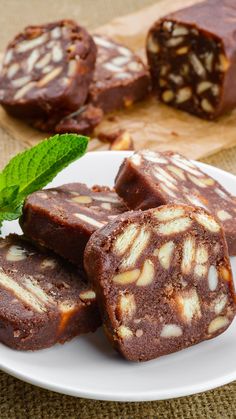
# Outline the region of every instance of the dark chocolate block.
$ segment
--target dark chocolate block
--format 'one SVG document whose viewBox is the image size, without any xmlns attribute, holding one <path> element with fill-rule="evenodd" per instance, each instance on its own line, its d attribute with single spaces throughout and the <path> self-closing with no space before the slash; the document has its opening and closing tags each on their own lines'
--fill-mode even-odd
<svg viewBox="0 0 236 419">
<path fill-rule="evenodd" d="M 147 39 L 147 53 L 154 89 L 160 99 L 165 103 L 206 119 L 213 119 L 235 107 L 236 103 L 236 39 L 235 35 L 236 7 L 235 0 L 210 0 L 202 2 L 168 15 L 158 21 L 151 27 Z"/>
<path fill-rule="evenodd" d="M 34 117 L 40 118 L 45 116 L 54 114 L 58 117 L 76 110 L 85 102 L 95 66 L 96 47 L 92 38 L 86 31 L 71 20 L 64 20 L 38 26 L 29 26 L 8 45 L 3 61 L 3 66 L 0 76 L 0 104 L 11 114 L 28 119 Z"/>
<path fill-rule="evenodd" d="M 46 348 L 58 343 L 63 343 L 83 333 L 93 332 L 100 326 L 101 322 L 94 291 L 82 280 L 77 270 L 66 262 L 50 253 L 41 253 L 34 247 L 19 236 L 12 235 L 5 239 L 0 239 L 0 341 L 10 347 L 21 350 L 36 350 Z"/>
<path fill-rule="evenodd" d="M 216 181 L 201 171 L 198 167 L 178 153 L 170 152 L 159 153 L 148 150 L 143 150 L 126 159 L 120 168 L 116 180 L 116 191 L 124 200 L 129 207 L 133 209 L 146 209 L 170 203 L 176 203 L 189 204 L 202 207 L 208 210 L 221 221 L 224 228 L 230 255 L 236 255 L 236 199 L 229 193 Z"/>
<path fill-rule="evenodd" d="M 90 134 L 102 119 L 104 113 L 111 112 L 121 108 L 131 106 L 132 104 L 145 98 L 149 92 L 150 88 L 150 76 L 148 70 L 139 57 L 126 47 L 100 35 L 95 35 L 93 38 L 97 47 L 97 56 L 94 75 L 90 87 L 86 105 L 61 120 L 57 117 L 33 120 L 33 125 L 37 128 L 43 131 L 51 131 L 59 133 L 66 132 L 75 132 L 81 134 Z"/>
<path fill-rule="evenodd" d="M 235 316 L 235 294 L 227 248 L 223 229 L 214 217 L 201 208 L 173 204 L 145 211 L 130 212 L 120 216 L 92 235 L 85 249 L 85 269 L 94 287 L 101 310 L 107 335 L 115 347 L 126 358 L 133 361 L 144 361 L 174 352 L 218 335 L 226 330 Z"/>
<path fill-rule="evenodd" d="M 143 99 L 148 94 L 150 86 L 150 77 L 147 68 L 139 57 L 133 53 L 130 49 L 107 38 L 99 35 L 94 35 L 93 39 L 97 47 L 97 57 L 94 76 L 89 91 L 88 101 L 95 106 L 100 108 L 105 112 L 110 112 L 125 107 L 129 107 L 134 103 Z"/>
<path fill-rule="evenodd" d="M 85 184 L 74 183 L 51 189 L 36 192 L 29 196 L 24 205 L 21 226 L 26 236 L 35 242 L 50 249 L 77 265 L 81 266 L 83 262 L 83 253 L 88 240 L 95 230 L 102 227 L 119 214 L 127 210 L 127 208 L 116 194 L 108 188 L 104 187 L 94 187 L 90 190 Z"/>
</svg>

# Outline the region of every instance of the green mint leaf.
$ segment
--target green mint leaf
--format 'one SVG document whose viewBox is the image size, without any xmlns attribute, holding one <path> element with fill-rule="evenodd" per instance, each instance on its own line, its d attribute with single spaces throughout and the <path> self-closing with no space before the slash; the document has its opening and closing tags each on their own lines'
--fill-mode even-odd
<svg viewBox="0 0 236 419">
<path fill-rule="evenodd" d="M 4 220 L 8 220 L 10 221 L 18 218 L 21 214 L 21 212 L 23 204 L 22 202 L 18 203 L 18 197 L 19 185 L 14 185 L 16 186 L 12 186 L 4 188 L 0 193 L 0 229 Z"/>
<path fill-rule="evenodd" d="M 60 135 L 58 134 L 46 140 L 36 146 L 17 155 L 11 160 L 0 174 L 0 228 L 4 220 L 11 220 L 19 218 L 24 200 L 27 196 L 37 190 L 41 189 L 45 186 L 64 168 L 77 159 L 83 156 L 86 151 L 88 143 L 88 138 L 86 137 L 74 134 L 66 134 Z"/>
<path fill-rule="evenodd" d="M 58 134 L 46 140 L 45 140 L 36 146 L 17 155 L 11 160 L 0 174 L 0 191 L 5 188 L 14 185 L 19 185 L 18 196 L 23 199 L 29 194 L 46 186 L 59 172 L 73 161 L 81 157 L 86 151 L 88 143 L 88 138 L 74 134 L 66 134 L 60 135 Z"/>
<path fill-rule="evenodd" d="M 12 185 L 14 186 L 6 187 L 0 191 L 0 214 L 5 211 L 8 206 L 12 207 L 11 206 L 12 202 L 14 202 L 17 197 L 19 189 L 19 186 L 17 185 Z"/>
<path fill-rule="evenodd" d="M 0 214 L 0 230 L 3 222 L 4 221 L 10 221 L 15 220 L 19 218 L 22 212 L 22 206 L 24 205 L 20 204 L 22 205 L 17 205 L 19 206 L 15 208 L 15 210 L 10 212 L 6 211 L 1 211 Z"/>
</svg>

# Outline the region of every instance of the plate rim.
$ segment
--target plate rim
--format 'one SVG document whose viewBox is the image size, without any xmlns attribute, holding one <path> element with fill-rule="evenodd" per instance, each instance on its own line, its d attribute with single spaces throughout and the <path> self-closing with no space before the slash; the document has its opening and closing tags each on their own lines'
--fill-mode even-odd
<svg viewBox="0 0 236 419">
<path fill-rule="evenodd" d="M 104 391 L 92 390 L 90 391 L 79 388 L 76 389 L 67 385 L 66 387 L 59 383 L 56 385 L 52 383 L 33 377 L 28 374 L 21 371 L 20 372 L 9 366 L 4 366 L 0 361 L 0 369 L 6 373 L 29 384 L 51 391 L 61 394 L 69 395 L 75 397 L 79 397 L 87 399 L 122 402 L 140 402 L 160 400 L 168 400 L 197 394 L 211 390 L 230 383 L 236 380 L 236 370 L 221 377 L 207 380 L 203 383 L 188 385 L 183 385 L 175 390 L 172 394 L 168 394 L 168 390 L 157 390 L 149 391 L 142 390 L 142 393 L 129 391 L 128 394 L 118 392 L 110 391 L 104 393 Z M 215 170 L 220 174 L 227 177 L 236 183 L 236 177 L 235 175 L 217 167 L 199 161 L 191 160 L 204 171 L 204 169 L 210 168 Z M 96 155 L 117 155 L 125 158 L 133 154 L 133 151 L 113 151 L 104 150 L 100 151 L 91 151 L 86 153 L 85 156 Z M 8 348 L 11 352 L 14 349 Z M 74 162 L 75 164 L 79 159 Z"/>
<path fill-rule="evenodd" d="M 161 392 L 162 391 L 155 392 L 155 390 L 147 392 L 137 393 L 130 392 L 128 396 L 117 392 L 115 394 L 111 392 L 106 393 L 97 391 L 90 392 L 70 387 L 63 388 L 60 384 L 56 386 L 54 384 L 46 383 L 46 384 L 40 379 L 30 378 L 29 375 L 19 372 L 17 373 L 9 367 L 0 367 L 2 371 L 22 381 L 37 387 L 54 392 L 59 394 L 63 394 L 74 397 L 95 400 L 118 402 L 141 402 L 165 400 L 169 400 L 177 398 L 185 397 L 201 393 L 215 389 L 228 384 L 236 380 L 236 370 L 232 373 L 230 373 L 225 376 L 206 381 L 202 384 L 187 386 L 183 386 L 177 390 L 175 390 L 175 394 L 170 396 L 168 390 Z"/>
</svg>

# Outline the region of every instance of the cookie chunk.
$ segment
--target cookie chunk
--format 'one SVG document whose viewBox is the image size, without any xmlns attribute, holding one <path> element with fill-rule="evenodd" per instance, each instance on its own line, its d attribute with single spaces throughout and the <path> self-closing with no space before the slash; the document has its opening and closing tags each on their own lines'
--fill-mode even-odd
<svg viewBox="0 0 236 419">
<path fill-rule="evenodd" d="M 3 59 L 3 66 L 0 75 L 0 104 L 10 113 L 16 116 L 27 118 L 39 118 L 53 114 L 57 116 L 67 114 L 79 108 L 86 100 L 95 65 L 96 47 L 91 36 L 73 20 L 63 20 L 57 22 L 36 26 L 29 26 L 9 44 Z"/>
<path fill-rule="evenodd" d="M 233 320 L 235 313 L 235 294 L 227 248 L 223 229 L 216 219 L 203 209 L 174 204 L 143 211 L 131 212 L 120 216 L 103 228 L 95 232 L 88 242 L 85 252 L 85 269 L 94 287 L 102 313 L 106 333 L 114 346 L 126 359 L 134 361 L 144 361 L 174 352 L 214 337 L 224 332 Z"/>
<path fill-rule="evenodd" d="M 216 181 L 204 173 L 193 163 L 178 153 L 170 152 L 159 153 L 148 150 L 144 150 L 137 153 L 125 160 L 120 169 L 116 179 L 116 191 L 124 200 L 131 209 L 146 209 L 169 203 L 178 203 L 194 205 L 202 207 L 209 211 L 220 220 L 224 228 L 230 255 L 236 255 L 236 199 L 229 193 Z"/>
<path fill-rule="evenodd" d="M 156 22 L 149 31 L 146 48 L 154 90 L 162 102 L 206 119 L 213 119 L 234 108 L 236 104 L 236 44 L 235 31 L 236 9 L 234 0 L 209 0 L 191 6 L 168 15 Z"/>
<path fill-rule="evenodd" d="M 83 262 L 83 257 L 84 249 L 88 240 L 95 230 L 102 227 L 119 214 L 127 210 L 127 208 L 116 194 L 108 188 L 96 186 L 91 189 L 84 184 L 74 183 L 51 189 L 48 189 L 34 193 L 28 197 L 24 205 L 21 226 L 26 236 L 35 242 L 50 249 L 77 265 L 81 266 Z"/>
<path fill-rule="evenodd" d="M 0 341 L 11 348 L 22 350 L 36 350 L 46 348 L 58 343 L 63 343 L 81 334 L 95 331 L 101 322 L 94 291 L 81 279 L 77 269 L 49 253 L 41 253 L 34 247 L 19 236 L 12 235 L 5 239 L 0 239 Z"/>
</svg>

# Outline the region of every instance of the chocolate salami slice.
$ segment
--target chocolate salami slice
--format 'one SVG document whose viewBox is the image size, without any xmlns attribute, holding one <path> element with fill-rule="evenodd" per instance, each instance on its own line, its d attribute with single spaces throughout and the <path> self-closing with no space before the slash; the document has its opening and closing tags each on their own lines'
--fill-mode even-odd
<svg viewBox="0 0 236 419">
<path fill-rule="evenodd" d="M 143 150 L 126 159 L 120 168 L 116 180 L 116 191 L 124 200 L 131 209 L 146 209 L 159 206 L 164 204 L 175 203 L 190 204 L 202 207 L 206 209 L 219 219 L 224 228 L 230 255 L 236 255 L 236 199 L 229 193 L 215 180 L 204 173 L 195 165 L 190 161 L 178 153 L 170 152 L 159 153 L 148 150 Z"/>
<path fill-rule="evenodd" d="M 29 196 L 24 205 L 21 226 L 26 236 L 35 242 L 52 250 L 65 258 L 75 264 L 81 266 L 83 262 L 83 253 L 88 240 L 95 230 L 102 227 L 119 214 L 127 210 L 127 208 L 116 194 L 108 188 L 96 186 L 90 189 L 84 184 L 74 183 L 51 189 L 36 192 Z"/>
<path fill-rule="evenodd" d="M 86 31 L 71 20 L 64 20 L 56 22 L 37 26 L 29 26 L 8 45 L 3 61 L 3 66 L 0 76 L 0 102 L 7 111 L 14 115 L 27 118 L 35 117 L 39 118 L 46 115 L 63 115 L 77 109 L 85 102 L 95 66 L 96 47 L 92 38 Z"/>
<path fill-rule="evenodd" d="M 126 47 L 100 35 L 95 35 L 93 38 L 97 48 L 97 56 L 94 75 L 89 90 L 87 102 L 84 106 L 61 120 L 57 117 L 48 117 L 45 119 L 37 119 L 32 123 L 35 127 L 43 131 L 51 131 L 59 133 L 66 132 L 74 132 L 82 134 L 90 134 L 93 130 L 101 121 L 103 117 L 103 113 L 111 112 L 122 108 L 131 106 L 132 104 L 145 98 L 150 90 L 150 76 L 148 71 L 141 59 Z"/>
<path fill-rule="evenodd" d="M 154 90 L 163 102 L 206 119 L 213 119 L 236 106 L 236 46 L 235 31 L 236 9 L 234 0 L 208 0 L 176 12 L 157 21 L 150 30 L 147 39 L 147 54 L 150 67 Z"/>
<path fill-rule="evenodd" d="M 230 263 L 223 229 L 216 219 L 203 209 L 174 204 L 144 211 L 131 212 L 120 216 L 103 228 L 95 232 L 88 242 L 85 252 L 85 268 L 95 290 L 102 313 L 106 333 L 113 344 L 126 359 L 134 361 L 145 361 L 177 351 L 207 339 L 215 337 L 225 331 L 234 318 L 236 306 Z"/>
<path fill-rule="evenodd" d="M 139 57 L 133 53 L 130 49 L 107 38 L 99 35 L 94 35 L 93 39 L 97 47 L 97 57 L 94 76 L 89 91 L 89 101 L 95 106 L 99 107 L 105 112 L 110 112 L 125 107 L 129 107 L 134 103 L 142 99 L 148 94 L 150 85 L 150 77 L 147 68 Z"/>
<path fill-rule="evenodd" d="M 46 348 L 58 343 L 63 343 L 83 333 L 94 332 L 101 323 L 94 291 L 83 281 L 75 268 L 49 253 L 41 253 L 34 247 L 19 236 L 12 235 L 5 239 L 0 239 L 0 341 L 10 347 L 21 350 L 36 350 Z"/>
</svg>

